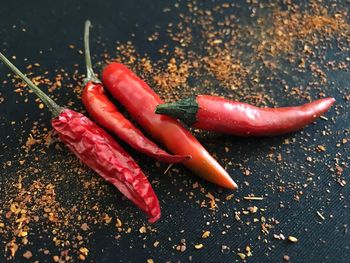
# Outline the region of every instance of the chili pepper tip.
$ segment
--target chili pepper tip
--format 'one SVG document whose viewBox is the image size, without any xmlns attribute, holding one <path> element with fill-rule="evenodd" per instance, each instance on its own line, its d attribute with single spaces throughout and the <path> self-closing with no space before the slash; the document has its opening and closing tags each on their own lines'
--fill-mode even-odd
<svg viewBox="0 0 350 263">
<path fill-rule="evenodd" d="M 161 213 L 159 213 L 159 214 L 153 217 L 148 219 L 149 224 L 150 223 L 154 223 L 160 219 L 161 215 Z"/>
</svg>

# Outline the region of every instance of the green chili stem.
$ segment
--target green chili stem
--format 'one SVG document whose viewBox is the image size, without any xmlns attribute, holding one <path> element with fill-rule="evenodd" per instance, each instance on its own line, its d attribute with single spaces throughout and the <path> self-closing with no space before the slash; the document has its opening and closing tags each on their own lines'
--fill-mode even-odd
<svg viewBox="0 0 350 263">
<path fill-rule="evenodd" d="M 0 60 L 10 69 L 24 81 L 28 86 L 45 104 L 50 110 L 52 113 L 53 117 L 57 116 L 62 112 L 63 108 L 58 105 L 48 96 L 38 87 L 28 78 L 14 65 L 0 52 Z"/>
<path fill-rule="evenodd" d="M 85 60 L 86 64 L 87 75 L 84 81 L 86 83 L 90 81 L 94 82 L 95 83 L 101 83 L 101 82 L 96 76 L 93 70 L 92 66 L 90 50 L 89 41 L 89 35 L 90 27 L 92 26 L 90 21 L 88 19 L 85 23 L 84 38 Z"/>
</svg>

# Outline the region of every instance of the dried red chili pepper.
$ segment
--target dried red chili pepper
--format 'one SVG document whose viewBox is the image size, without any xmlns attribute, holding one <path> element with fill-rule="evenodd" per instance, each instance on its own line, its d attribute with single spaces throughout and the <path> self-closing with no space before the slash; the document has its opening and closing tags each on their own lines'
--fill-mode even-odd
<svg viewBox="0 0 350 263">
<path fill-rule="evenodd" d="M 100 80 L 95 75 L 92 68 L 89 44 L 89 29 L 91 25 L 90 21 L 86 21 L 84 39 L 86 64 L 87 70 L 87 76 L 84 82 L 86 83 L 82 96 L 82 100 L 89 114 L 99 125 L 111 131 L 124 141 L 130 145 L 135 149 L 143 153 L 160 161 L 171 163 L 179 163 L 190 159 L 190 156 L 171 155 L 158 147 L 157 145 L 150 140 L 126 118 L 120 113 L 114 104 L 110 101 L 105 93 L 104 88 Z"/>
<path fill-rule="evenodd" d="M 112 63 L 104 68 L 102 75 L 102 80 L 105 86 L 110 92 L 129 112 L 138 123 L 151 135 L 160 142 L 167 147 L 170 152 L 174 154 L 185 155 L 191 155 L 192 159 L 183 164 L 200 176 L 211 182 L 226 188 L 236 189 L 237 185 L 228 174 L 197 140 L 197 139 L 176 120 L 169 117 L 155 114 L 155 109 L 157 105 L 163 103 L 156 93 L 143 81 L 137 77 L 134 73 L 125 66 L 119 63 Z"/>
<path fill-rule="evenodd" d="M 219 97 L 206 95 L 197 95 L 199 96 L 189 98 L 173 103 L 165 104 L 157 106 L 156 113 L 161 114 L 165 114 L 178 119 L 189 125 L 200 129 L 242 136 L 272 136 L 284 134 L 296 131 L 304 127 L 318 118 L 331 107 L 335 100 L 334 98 L 327 98 L 318 100 L 301 106 L 276 108 L 260 108 L 244 103 L 227 100 Z"/>
<path fill-rule="evenodd" d="M 111 136 L 89 119 L 83 115 L 79 113 L 59 106 L 50 98 L 36 86 L 9 61 L 4 55 L 0 53 L 0 59 L 6 65 L 25 82 L 27 83 L 29 87 L 47 106 L 53 114 L 52 125 L 62 142 L 84 163 L 113 185 L 142 210 L 148 214 L 150 222 L 156 222 L 161 216 L 159 202 L 149 182 L 135 161 L 115 142 Z"/>
</svg>

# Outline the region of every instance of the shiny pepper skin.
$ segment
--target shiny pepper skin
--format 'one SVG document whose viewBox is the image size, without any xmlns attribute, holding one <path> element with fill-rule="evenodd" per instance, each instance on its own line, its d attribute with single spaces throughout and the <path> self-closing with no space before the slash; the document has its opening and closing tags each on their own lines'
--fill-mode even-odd
<svg viewBox="0 0 350 263">
<path fill-rule="evenodd" d="M 300 106 L 273 108 L 260 108 L 245 103 L 226 100 L 220 97 L 205 95 L 197 96 L 197 101 L 200 106 L 197 115 L 198 121 L 194 126 L 196 128 L 241 136 L 274 136 L 286 134 L 294 132 L 303 128 L 317 119 L 323 114 L 328 111 L 335 101 L 335 98 L 323 98 Z"/>
<path fill-rule="evenodd" d="M 142 210 L 148 214 L 150 222 L 156 222 L 160 217 L 161 213 L 158 199 L 154 192 L 150 183 L 137 164 L 115 141 L 111 136 L 89 119 L 83 115 L 77 112 L 65 108 L 57 117 L 52 120 L 52 125 L 62 142 L 84 163 L 113 185 L 129 199 L 134 203 Z"/>
<path fill-rule="evenodd" d="M 119 112 L 116 106 L 110 101 L 105 93 L 104 88 L 102 84 L 89 81 L 85 86 L 82 96 L 82 100 L 89 114 L 98 124 L 117 135 L 122 140 L 138 151 L 156 159 L 168 163 L 179 163 L 190 159 L 190 156 L 172 155 L 166 152 L 160 148 L 148 138 L 126 118 L 125 118 L 123 114 Z"/>
<path fill-rule="evenodd" d="M 156 113 L 163 114 L 179 119 L 185 123 L 198 129 L 247 137 L 252 136 L 276 136 L 294 132 L 303 128 L 317 119 L 323 114 L 328 111 L 335 101 L 335 98 L 324 98 L 299 106 L 275 108 L 261 108 L 245 103 L 228 100 L 220 97 L 207 95 L 197 95 L 196 97 L 192 97 L 175 102 L 157 106 Z"/>
<path fill-rule="evenodd" d="M 104 68 L 102 75 L 102 81 L 105 87 L 112 95 L 116 99 L 123 105 L 139 125 L 143 128 L 152 136 L 166 147 L 172 154 L 181 155 L 191 155 L 191 159 L 182 163 L 196 174 L 207 180 L 225 188 L 233 189 L 237 189 L 237 185 L 225 170 L 207 151 L 191 133 L 182 126 L 180 122 L 167 116 L 155 114 L 156 107 L 164 102 L 159 97 L 148 85 L 125 66 L 119 63 L 111 63 Z"/>
</svg>

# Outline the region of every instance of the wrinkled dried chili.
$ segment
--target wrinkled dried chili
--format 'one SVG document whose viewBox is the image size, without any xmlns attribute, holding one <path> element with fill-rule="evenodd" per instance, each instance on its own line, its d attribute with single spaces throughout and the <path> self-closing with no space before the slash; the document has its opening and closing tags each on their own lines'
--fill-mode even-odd
<svg viewBox="0 0 350 263">
<path fill-rule="evenodd" d="M 52 113 L 53 117 L 52 124 L 60 139 L 80 160 L 96 172 L 107 181 L 111 183 L 121 192 L 141 209 L 148 214 L 150 222 L 156 222 L 160 217 L 161 213 L 158 199 L 146 177 L 137 164 L 114 140 L 111 136 L 84 115 L 69 109 L 63 108 L 58 105 L 34 84 L 22 73 L 0 52 L 0 60 L 25 82 L 26 82 L 31 90 L 45 103 Z"/>
</svg>

